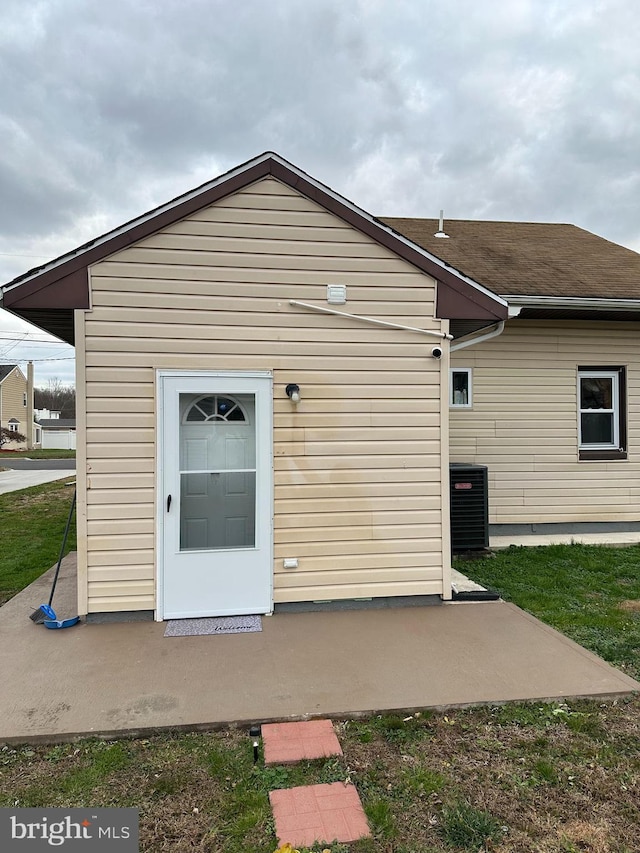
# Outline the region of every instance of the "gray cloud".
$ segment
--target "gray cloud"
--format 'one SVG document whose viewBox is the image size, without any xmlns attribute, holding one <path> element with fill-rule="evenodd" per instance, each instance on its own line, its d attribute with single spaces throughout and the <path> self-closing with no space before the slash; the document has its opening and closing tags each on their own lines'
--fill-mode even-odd
<svg viewBox="0 0 640 853">
<path fill-rule="evenodd" d="M 0 253 L 0 264 L 6 280 L 32 264 L 9 254 L 55 255 L 267 149 L 273 149 L 375 214 L 435 216 L 441 206 L 449 216 L 573 222 L 617 241 L 640 247 L 637 152 L 640 148 L 640 17 L 634 0 L 459 0 L 444 4 L 435 0 L 243 0 L 237 4 L 221 0 L 109 0 L 5 0 L 0 11 Z"/>
</svg>

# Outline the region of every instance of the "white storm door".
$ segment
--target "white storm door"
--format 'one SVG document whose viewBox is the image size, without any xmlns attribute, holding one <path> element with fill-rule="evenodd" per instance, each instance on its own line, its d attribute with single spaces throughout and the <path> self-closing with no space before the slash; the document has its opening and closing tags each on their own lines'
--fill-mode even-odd
<svg viewBox="0 0 640 853">
<path fill-rule="evenodd" d="M 160 469 L 162 473 L 158 517 L 161 521 L 160 619 L 269 613 L 272 609 L 272 378 L 267 374 L 194 373 L 177 375 L 168 372 L 160 374 Z"/>
</svg>

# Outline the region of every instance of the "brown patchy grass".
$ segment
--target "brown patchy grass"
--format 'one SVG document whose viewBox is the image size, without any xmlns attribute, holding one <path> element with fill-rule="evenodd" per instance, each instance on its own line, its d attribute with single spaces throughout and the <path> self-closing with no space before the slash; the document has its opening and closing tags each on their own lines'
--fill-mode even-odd
<svg viewBox="0 0 640 853">
<path fill-rule="evenodd" d="M 635 599 L 633 600 L 626 600 L 619 603 L 618 608 L 621 610 L 628 612 L 640 612 L 640 600 Z"/>
<path fill-rule="evenodd" d="M 141 850 L 210 853 L 272 853 L 276 847 L 267 793 L 274 788 L 350 779 L 357 787 L 375 837 L 349 846 L 352 853 L 437 853 L 486 850 L 495 853 L 630 853 L 637 850 L 640 821 L 640 697 L 608 703 L 582 701 L 564 705 L 534 704 L 470 709 L 402 718 L 390 716 L 335 723 L 345 756 L 289 767 L 252 766 L 251 741 L 245 732 L 234 730 L 201 734 L 168 735 L 116 742 L 84 741 L 74 744 L 1 749 L 0 755 L 0 806 L 134 806 L 140 808 Z M 348 849 L 340 845 L 326 845 L 335 853 Z"/>
</svg>

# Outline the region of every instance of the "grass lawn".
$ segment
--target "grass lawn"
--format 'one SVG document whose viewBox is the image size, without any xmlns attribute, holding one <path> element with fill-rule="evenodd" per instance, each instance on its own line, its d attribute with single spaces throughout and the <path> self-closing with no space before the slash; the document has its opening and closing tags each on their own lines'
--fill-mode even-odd
<svg viewBox="0 0 640 853">
<path fill-rule="evenodd" d="M 232 731 L 158 736 L 113 742 L 90 740 L 54 746 L 37 746 L 0 749 L 0 807 L 82 806 L 91 807 L 127 806 L 139 808 L 142 852 L 272 853 L 276 848 L 268 797 L 269 790 L 315 783 L 351 780 L 359 791 L 374 837 L 348 846 L 352 853 L 453 853 L 457 851 L 507 853 L 631 853 L 638 850 L 640 787 L 639 726 L 640 702 L 636 699 L 613 704 L 577 702 L 569 706 L 534 704 L 424 714 L 410 718 L 382 717 L 336 724 L 345 756 L 288 767 L 253 765 L 251 741 L 246 732 Z M 347 851 L 343 845 L 320 845 L 315 850 Z"/>
<path fill-rule="evenodd" d="M 640 681 L 640 546 L 618 548 L 572 544 L 543 547 L 513 547 L 497 552 L 492 557 L 470 561 L 458 561 L 457 568 L 478 582 L 498 591 L 502 596 L 562 632 Z"/>
<path fill-rule="evenodd" d="M 0 450 L 0 467 L 4 458 L 8 460 L 12 458 L 24 458 L 35 459 L 40 458 L 51 459 L 76 458 L 76 450 L 54 449 L 44 449 L 22 450 L 17 451 L 6 449 Z"/>
<path fill-rule="evenodd" d="M 351 845 L 320 845 L 313 849 L 342 853 L 592 853 L 630 853 L 639 849 L 640 807 L 640 697 L 611 702 L 536 703 L 417 714 L 405 718 L 389 716 L 335 723 L 345 756 L 291 766 L 253 766 L 251 742 L 246 731 L 231 730 L 209 733 L 171 734 L 117 741 L 86 740 L 70 744 L 0 748 L 0 807 L 84 806 L 89 807 L 130 806 L 140 808 L 141 850 L 145 853 L 272 853 L 276 846 L 267 792 L 280 787 L 349 780 L 357 785 L 374 837 Z M 638 613 L 640 548 L 614 549 L 573 546 L 565 548 L 511 549 L 495 557 L 461 565 L 462 570 L 589 646 L 632 674 L 638 674 Z M 59 544 L 71 498 L 70 488 L 56 483 L 21 493 L 23 514 L 40 518 L 39 506 L 57 507 L 55 549 Z M 45 568 L 54 563 L 58 553 L 44 561 Z"/>
<path fill-rule="evenodd" d="M 73 496 L 74 486 L 62 479 L 48 484 L 0 495 L 1 542 L 0 553 L 0 605 L 12 597 L 57 562 Z M 75 524 L 71 524 L 66 551 L 74 550 L 76 546 Z M 67 479 L 75 482 L 75 475 Z"/>
</svg>

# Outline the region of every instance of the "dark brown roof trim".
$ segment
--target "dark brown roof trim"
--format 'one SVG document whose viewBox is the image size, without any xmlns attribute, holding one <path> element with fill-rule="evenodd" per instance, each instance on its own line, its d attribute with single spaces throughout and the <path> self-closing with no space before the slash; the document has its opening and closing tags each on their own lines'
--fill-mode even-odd
<svg viewBox="0 0 640 853">
<path fill-rule="evenodd" d="M 89 308 L 88 270 L 89 266 L 267 176 L 272 176 L 314 201 L 446 286 L 446 298 L 438 300 L 437 316 L 442 318 L 457 317 L 501 320 L 507 317 L 508 307 L 501 298 L 443 265 L 405 237 L 340 197 L 273 153 L 268 152 L 216 180 L 213 186 L 204 185 L 87 244 L 49 264 L 26 273 L 4 286 L 3 306 L 19 314 L 22 309 Z"/>
<path fill-rule="evenodd" d="M 475 287 L 454 271 L 447 269 L 425 255 L 425 250 L 422 250 L 398 232 L 373 217 L 369 217 L 358 209 L 347 205 L 341 200 L 323 190 L 316 185 L 293 173 L 281 163 L 274 161 L 272 176 L 280 180 L 337 216 L 415 266 L 427 273 L 461 297 L 466 306 L 466 313 L 448 313 L 452 306 L 452 299 L 444 300 L 441 314 L 439 297 L 436 315 L 440 318 L 464 317 L 469 319 L 482 318 L 507 319 L 508 307 L 500 304 L 499 298 Z M 298 179 L 292 181 L 292 176 Z"/>
</svg>

